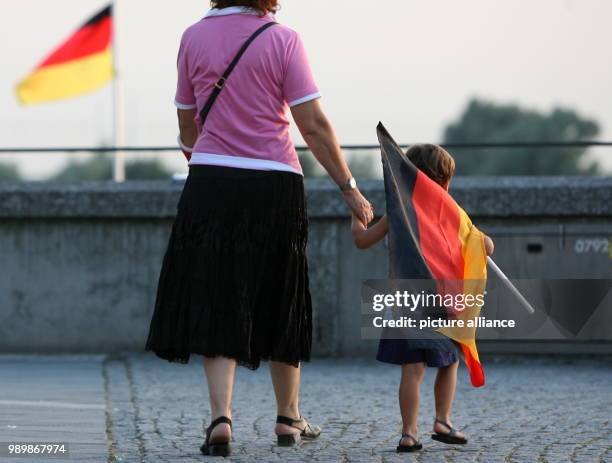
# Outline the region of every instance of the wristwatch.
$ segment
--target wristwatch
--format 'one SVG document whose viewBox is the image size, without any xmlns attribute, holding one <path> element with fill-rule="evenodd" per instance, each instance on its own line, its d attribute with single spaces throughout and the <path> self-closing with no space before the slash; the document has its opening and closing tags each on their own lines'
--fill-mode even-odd
<svg viewBox="0 0 612 463">
<path fill-rule="evenodd" d="M 352 191 L 357 189 L 357 185 L 356 181 L 352 176 L 347 182 L 339 186 L 340 190 L 343 192 L 347 192 Z"/>
</svg>

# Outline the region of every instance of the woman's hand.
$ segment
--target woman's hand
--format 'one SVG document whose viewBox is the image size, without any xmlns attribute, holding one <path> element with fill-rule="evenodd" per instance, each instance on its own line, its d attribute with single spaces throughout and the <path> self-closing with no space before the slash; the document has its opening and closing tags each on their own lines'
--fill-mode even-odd
<svg viewBox="0 0 612 463">
<path fill-rule="evenodd" d="M 342 193 L 346 203 L 358 220 L 365 225 L 369 224 L 374 219 L 374 211 L 372 206 L 358 189 L 353 190 Z"/>
</svg>

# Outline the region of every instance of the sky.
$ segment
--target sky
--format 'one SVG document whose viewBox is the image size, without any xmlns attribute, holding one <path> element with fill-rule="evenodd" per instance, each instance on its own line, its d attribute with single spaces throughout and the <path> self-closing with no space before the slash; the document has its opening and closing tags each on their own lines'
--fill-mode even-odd
<svg viewBox="0 0 612 463">
<path fill-rule="evenodd" d="M 599 139 L 612 140 L 612 61 L 610 56 L 612 4 L 609 0 L 481 0 L 441 1 L 389 0 L 378 2 L 359 0 L 281 0 L 282 8 L 276 19 L 301 33 L 323 96 L 322 103 L 343 144 L 375 144 L 375 126 L 380 119 L 400 142 L 440 142 L 445 125 L 458 118 L 470 98 L 477 97 L 500 103 L 517 103 L 529 109 L 549 111 L 556 106 L 572 108 L 584 116 L 597 119 L 602 129 Z M 92 94 L 71 100 L 21 108 L 14 97 L 14 85 L 79 25 L 106 4 L 109 0 L 21 0 L 3 2 L 0 18 L 0 40 L 3 58 L 0 76 L 0 147 L 38 147 L 95 146 L 112 141 L 112 93 L 110 85 Z M 204 0 L 121 0 L 117 13 L 118 66 L 125 88 L 126 144 L 132 146 L 175 145 L 177 127 L 173 103 L 176 80 L 176 55 L 182 31 L 204 15 L 210 4 Z M 16 162 L 29 179 L 43 178 L 67 161 L 67 155 L 10 155 L 0 155 L 0 161 Z M 161 156 L 176 169 L 184 168 L 181 153 L 168 153 Z M 601 149 L 591 152 L 612 169 L 612 149 Z M 296 144 L 304 144 L 296 129 L 292 130 Z"/>
</svg>

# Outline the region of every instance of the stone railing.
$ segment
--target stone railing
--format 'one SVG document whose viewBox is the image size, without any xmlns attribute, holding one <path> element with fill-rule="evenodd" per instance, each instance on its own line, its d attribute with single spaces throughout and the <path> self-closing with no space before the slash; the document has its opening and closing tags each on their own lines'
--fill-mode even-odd
<svg viewBox="0 0 612 463">
<path fill-rule="evenodd" d="M 42 183 L 0 184 L 0 352 L 93 352 L 143 349 L 154 300 L 157 277 L 182 185 L 160 182 L 123 184 L 104 183 L 48 184 Z M 590 240 L 609 240 L 612 236 L 612 178 L 574 177 L 518 177 L 514 178 L 458 178 L 450 191 L 478 225 L 496 240 L 496 260 L 512 278 L 612 278 L 612 254 L 604 252 L 585 252 L 581 244 Z M 309 261 L 314 310 L 314 348 L 318 355 L 371 355 L 376 343 L 360 339 L 360 284 L 363 279 L 386 277 L 387 250 L 379 245 L 369 251 L 358 251 L 351 242 L 347 211 L 335 186 L 323 181 L 306 181 L 310 222 Z M 591 342 L 567 342 L 538 346 L 538 351 L 609 352 L 612 339 L 612 315 L 603 314 L 585 329 Z M 380 212 L 384 210 L 384 189 L 381 182 L 363 182 L 362 190 Z M 513 352 L 530 351 L 527 343 L 498 343 L 489 350 Z"/>
</svg>

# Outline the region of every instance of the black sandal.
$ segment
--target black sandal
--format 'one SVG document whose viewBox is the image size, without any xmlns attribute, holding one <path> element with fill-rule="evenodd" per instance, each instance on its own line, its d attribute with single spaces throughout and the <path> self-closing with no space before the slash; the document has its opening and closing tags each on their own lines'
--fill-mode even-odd
<svg viewBox="0 0 612 463">
<path fill-rule="evenodd" d="M 449 429 L 449 433 L 442 433 L 436 432 L 430 436 L 432 439 L 446 444 L 463 445 L 468 443 L 467 439 L 460 437 L 456 435 L 457 431 L 451 426 L 447 423 L 435 417 L 435 422 L 441 424 Z"/>
<path fill-rule="evenodd" d="M 401 438 L 397 447 L 397 453 L 408 453 L 417 451 L 422 450 L 423 446 L 421 442 L 419 441 L 413 436 L 410 434 L 406 433 L 402 434 L 402 438 Z M 401 443 L 404 438 L 409 438 L 413 440 L 415 444 L 408 446 Z"/>
<path fill-rule="evenodd" d="M 230 442 L 218 443 L 213 444 L 209 443 L 210 437 L 214 428 L 220 424 L 228 424 L 232 430 L 232 421 L 229 417 L 221 416 L 212 422 L 210 426 L 206 429 L 206 439 L 204 444 L 200 448 L 201 454 L 211 456 L 225 457 L 229 456 L 231 452 Z"/>
<path fill-rule="evenodd" d="M 311 425 L 311 424 L 301 417 L 297 420 L 287 417 L 278 415 L 277 418 L 276 423 L 286 425 L 294 428 L 300 431 L 300 432 L 288 434 L 277 434 L 278 446 L 286 447 L 296 445 L 301 443 L 302 439 L 310 440 L 318 438 L 321 433 L 320 427 Z M 304 422 L 306 427 L 302 428 L 296 425 Z"/>
</svg>

